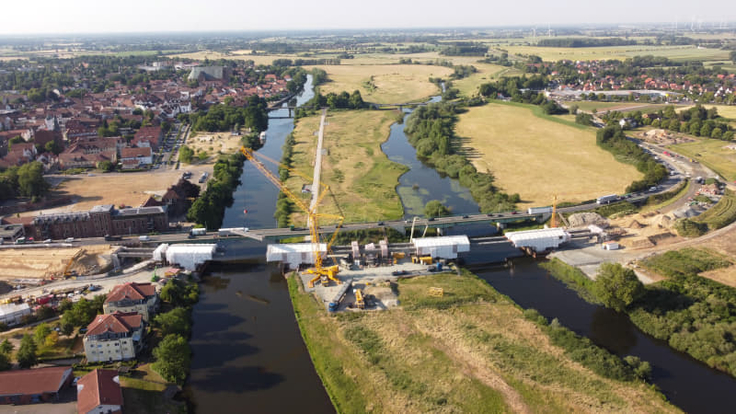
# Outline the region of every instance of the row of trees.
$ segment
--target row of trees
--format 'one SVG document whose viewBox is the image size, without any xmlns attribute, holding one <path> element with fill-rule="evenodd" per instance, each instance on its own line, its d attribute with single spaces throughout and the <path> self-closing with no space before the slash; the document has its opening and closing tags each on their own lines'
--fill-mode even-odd
<svg viewBox="0 0 736 414">
<path fill-rule="evenodd" d="M 37 198 L 44 195 L 48 190 L 50 186 L 43 177 L 43 165 L 39 162 L 34 161 L 18 167 L 13 166 L 0 173 L 0 201 L 7 200 L 20 196 Z"/>
<path fill-rule="evenodd" d="M 182 385 L 187 377 L 191 360 L 191 351 L 188 341 L 191 331 L 192 319 L 191 315 L 193 306 L 199 299 L 199 286 L 195 283 L 187 283 L 177 279 L 173 279 L 167 283 L 161 291 L 160 297 L 168 311 L 160 313 L 153 319 L 153 326 L 159 329 L 163 338 L 152 352 L 156 360 L 152 365 L 153 369 L 161 375 L 165 380 Z"/>
<path fill-rule="evenodd" d="M 661 164 L 657 163 L 651 155 L 646 153 L 637 145 L 633 142 L 627 139 L 623 131 L 619 125 L 610 125 L 597 131 L 597 144 L 602 148 L 610 152 L 620 160 L 634 165 L 638 171 L 644 174 L 644 178 L 640 180 L 632 182 L 626 189 L 627 192 L 637 192 L 648 188 L 658 183 L 668 175 L 667 169 Z"/>
<path fill-rule="evenodd" d="M 506 211 L 514 209 L 515 205 L 519 200 L 518 194 L 511 196 L 499 191 L 493 185 L 494 179 L 490 172 L 480 173 L 463 155 L 456 153 L 453 143 L 454 139 L 454 126 L 457 120 L 457 107 L 449 103 L 437 103 L 418 108 L 409 116 L 405 130 L 411 144 L 415 147 L 418 157 L 430 164 L 441 173 L 459 180 L 460 184 L 468 188 L 483 212 Z"/>
<path fill-rule="evenodd" d="M 620 38 L 546 38 L 538 41 L 537 46 L 544 47 L 564 47 L 568 48 L 591 47 L 597 47 L 620 46 L 633 45 L 637 43 L 635 40 L 628 40 Z"/>
<path fill-rule="evenodd" d="M 543 110 L 545 114 L 551 115 L 558 114 L 566 114 L 568 111 L 557 104 L 555 101 L 547 99 L 544 94 L 536 91 L 542 89 L 546 86 L 548 81 L 545 76 L 536 75 L 528 78 L 526 76 L 518 77 L 505 77 L 495 83 L 490 82 L 481 85 L 479 89 L 480 95 L 487 98 L 495 99 L 500 96 L 508 97 L 514 102 L 531 104 L 540 106 Z"/>
<path fill-rule="evenodd" d="M 636 120 L 639 125 L 650 125 L 656 128 L 668 129 L 673 132 L 679 132 L 697 136 L 708 137 L 716 139 L 731 140 L 734 138 L 734 131 L 733 127 L 719 116 L 716 107 L 712 107 L 708 109 L 699 104 L 692 108 L 678 112 L 673 105 L 669 105 L 655 113 L 656 117 L 645 116 L 641 111 L 630 112 L 625 114 L 615 111 L 609 112 L 601 117 L 608 122 L 614 122 L 624 118 L 630 118 Z"/>
<path fill-rule="evenodd" d="M 699 276 L 700 272 L 731 266 L 730 262 L 705 250 L 685 249 L 678 251 L 671 251 L 646 260 L 645 266 L 666 277 L 663 281 L 645 288 L 631 269 L 624 268 L 618 264 L 606 264 L 602 266 L 593 288 L 596 297 L 607 306 L 620 312 L 627 312 L 634 323 L 645 332 L 657 338 L 668 342 L 673 348 L 687 353 L 712 367 L 736 375 L 736 289 Z"/>
<path fill-rule="evenodd" d="M 204 226 L 211 230 L 220 228 L 221 226 L 225 209 L 234 203 L 233 192 L 240 183 L 239 179 L 242 173 L 243 165 L 245 158 L 240 152 L 226 156 L 222 154 L 215 164 L 213 175 L 209 182 L 206 190 L 194 202 L 187 213 L 188 220 Z"/>
<path fill-rule="evenodd" d="M 274 217 L 277 221 L 278 227 L 287 227 L 290 223 L 290 216 L 293 210 L 293 203 L 283 192 L 279 192 Z M 292 167 L 293 159 L 294 148 L 296 141 L 293 133 L 289 133 L 282 148 L 282 154 L 281 165 L 288 167 Z M 286 168 L 279 166 L 279 177 L 282 183 L 287 181 L 291 172 Z"/>
</svg>

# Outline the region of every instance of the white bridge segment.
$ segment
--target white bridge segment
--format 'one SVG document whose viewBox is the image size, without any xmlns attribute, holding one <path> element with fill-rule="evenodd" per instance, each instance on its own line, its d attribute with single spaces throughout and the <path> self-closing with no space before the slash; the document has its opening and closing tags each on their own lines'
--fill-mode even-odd
<svg viewBox="0 0 736 414">
<path fill-rule="evenodd" d="M 546 229 L 531 230 L 525 231 L 509 232 L 504 235 L 518 248 L 530 248 L 537 252 L 542 252 L 550 249 L 559 247 L 559 245 L 569 241 L 571 237 L 569 233 L 563 229 L 559 228 L 550 228 Z"/>
<path fill-rule="evenodd" d="M 297 244 L 269 244 L 267 247 L 267 262 L 272 262 L 279 261 L 285 264 L 288 264 L 290 268 L 296 269 L 302 264 L 311 264 L 315 263 L 314 250 L 314 245 L 311 243 L 301 243 Z M 323 256 L 327 253 L 326 243 L 319 243 L 318 251 Z"/>
</svg>

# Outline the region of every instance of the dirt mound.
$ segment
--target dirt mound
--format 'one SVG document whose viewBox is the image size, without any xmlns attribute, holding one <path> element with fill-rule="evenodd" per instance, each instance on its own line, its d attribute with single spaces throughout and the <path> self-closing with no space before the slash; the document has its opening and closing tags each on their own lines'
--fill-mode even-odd
<svg viewBox="0 0 736 414">
<path fill-rule="evenodd" d="M 586 227 L 590 225 L 595 225 L 602 228 L 608 228 L 610 224 L 608 220 L 596 213 L 584 212 L 586 213 L 578 213 L 571 215 L 568 219 L 570 227 Z"/>
<path fill-rule="evenodd" d="M 626 227 L 634 229 L 640 229 L 644 227 L 641 223 L 636 220 L 632 220 Z"/>
</svg>

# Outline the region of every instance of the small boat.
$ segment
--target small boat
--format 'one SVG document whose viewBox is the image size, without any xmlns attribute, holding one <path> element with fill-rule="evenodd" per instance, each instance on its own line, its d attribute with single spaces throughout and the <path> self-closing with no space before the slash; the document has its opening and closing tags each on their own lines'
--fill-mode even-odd
<svg viewBox="0 0 736 414">
<path fill-rule="evenodd" d="M 263 143 L 266 141 L 267 136 L 266 131 L 264 131 L 260 133 L 259 138 L 262 144 Z"/>
</svg>

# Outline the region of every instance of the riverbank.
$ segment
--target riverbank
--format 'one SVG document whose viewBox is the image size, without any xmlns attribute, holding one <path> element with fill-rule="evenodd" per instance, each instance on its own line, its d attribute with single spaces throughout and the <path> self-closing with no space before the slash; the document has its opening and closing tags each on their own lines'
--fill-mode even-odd
<svg viewBox="0 0 736 414">
<path fill-rule="evenodd" d="M 515 411 L 676 412 L 676 408 L 666 402 L 645 383 L 638 380 L 621 381 L 605 378 L 571 359 L 563 348 L 556 345 L 541 326 L 524 317 L 524 312 L 514 303 L 474 275 L 465 273 L 461 276 L 442 274 L 401 281 L 396 287 L 402 306 L 392 311 L 347 313 L 332 317 L 324 312 L 324 307 L 303 291 L 296 278 L 289 277 L 289 290 L 302 334 L 315 366 L 338 412 L 425 412 L 435 410 L 474 412 Z M 428 287 L 442 287 L 445 293 L 441 298 L 429 297 Z"/>
<path fill-rule="evenodd" d="M 401 201 L 395 189 L 399 182 L 399 177 L 409 169 L 391 160 L 381 151 L 381 144 L 388 139 L 390 127 L 397 119 L 392 111 L 347 110 L 343 111 L 328 111 L 324 135 L 321 182 L 329 186 L 334 199 L 328 193 L 319 209 L 319 213 L 344 215 L 346 222 L 361 222 L 399 219 L 404 215 Z M 316 115 L 299 119 L 293 134 L 295 141 L 291 163 L 292 167 L 305 177 L 312 177 L 317 141 L 314 134 L 319 128 L 320 116 Z M 291 173 L 286 183 L 295 194 L 300 194 L 305 180 Z M 291 215 L 291 223 L 304 223 L 304 215 L 298 210 Z M 309 200 L 306 193 L 305 202 Z"/>
</svg>

